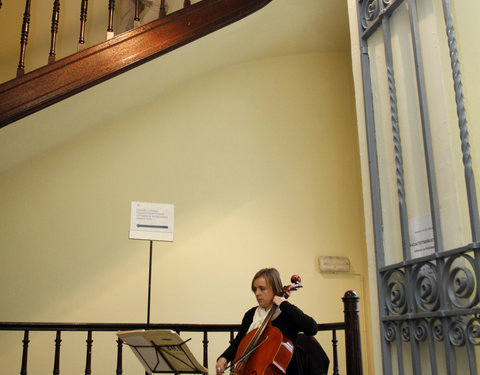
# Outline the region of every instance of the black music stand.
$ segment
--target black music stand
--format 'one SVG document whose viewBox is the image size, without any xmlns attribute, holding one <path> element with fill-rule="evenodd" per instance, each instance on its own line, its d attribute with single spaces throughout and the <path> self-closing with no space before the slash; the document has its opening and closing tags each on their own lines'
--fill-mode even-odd
<svg viewBox="0 0 480 375">
<path fill-rule="evenodd" d="M 122 331 L 117 333 L 119 338 L 130 347 L 144 367 L 147 373 L 173 373 L 177 374 L 184 373 L 207 373 L 209 370 L 202 366 L 195 358 L 186 344 L 189 340 L 184 341 L 174 332 L 170 330 L 136 330 L 134 331 Z"/>
</svg>

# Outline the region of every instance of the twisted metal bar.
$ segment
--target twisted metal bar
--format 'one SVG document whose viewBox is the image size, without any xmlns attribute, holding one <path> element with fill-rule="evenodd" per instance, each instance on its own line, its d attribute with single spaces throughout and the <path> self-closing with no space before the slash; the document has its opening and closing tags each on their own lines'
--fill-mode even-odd
<svg viewBox="0 0 480 375">
<path fill-rule="evenodd" d="M 393 138 L 396 170 L 397 192 L 399 203 L 399 211 L 401 228 L 402 244 L 404 259 L 411 259 L 410 247 L 410 243 L 408 223 L 408 216 L 405 195 L 403 160 L 402 149 L 399 125 L 398 114 L 396 91 L 395 80 L 393 68 L 393 62 L 391 41 L 390 24 L 389 17 L 383 17 L 382 21 L 383 27 L 386 64 L 390 102 L 390 106 Z"/>
<path fill-rule="evenodd" d="M 476 242 L 480 240 L 480 222 L 477 197 L 476 192 L 474 173 L 472 167 L 472 160 L 470 150 L 468 127 L 463 91 L 463 87 L 460 69 L 460 63 L 458 55 L 457 45 L 453 23 L 453 19 L 450 0 L 444 0 L 442 1 L 448 41 L 450 58 L 457 110 L 458 123 L 460 129 L 461 147 L 463 155 L 464 170 L 469 207 L 472 241 Z"/>
<path fill-rule="evenodd" d="M 404 178 L 403 161 L 401 139 L 399 126 L 397 102 L 394 73 L 391 64 L 388 64 L 387 69 L 388 83 L 390 98 L 390 103 L 392 126 L 394 145 L 395 159 L 397 182 L 397 191 L 402 213 L 406 214 L 406 208 L 405 191 Z M 405 245 L 409 245 L 408 241 Z M 408 229 L 406 233 L 408 236 Z"/>
</svg>

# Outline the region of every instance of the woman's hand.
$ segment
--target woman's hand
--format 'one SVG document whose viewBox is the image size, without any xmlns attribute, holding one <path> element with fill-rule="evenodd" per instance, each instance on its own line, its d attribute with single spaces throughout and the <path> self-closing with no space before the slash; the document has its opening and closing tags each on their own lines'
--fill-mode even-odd
<svg viewBox="0 0 480 375">
<path fill-rule="evenodd" d="M 286 300 L 284 297 L 278 296 L 274 296 L 273 301 L 273 302 L 276 306 L 280 306 L 281 303 Z"/>
<path fill-rule="evenodd" d="M 217 360 L 216 365 L 216 373 L 217 375 L 221 375 L 224 373 L 227 362 L 226 358 L 222 357 L 221 357 Z"/>
</svg>

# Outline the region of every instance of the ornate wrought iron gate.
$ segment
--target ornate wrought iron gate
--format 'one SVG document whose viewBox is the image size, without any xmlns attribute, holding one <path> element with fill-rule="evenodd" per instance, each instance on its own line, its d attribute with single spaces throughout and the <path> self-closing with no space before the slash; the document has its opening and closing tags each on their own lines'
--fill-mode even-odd
<svg viewBox="0 0 480 375">
<path fill-rule="evenodd" d="M 467 117 L 451 0 L 358 0 L 357 5 L 361 55 L 367 141 L 370 170 L 370 182 L 377 270 L 383 366 L 383 374 L 480 374 L 476 360 L 480 341 L 480 223 L 474 172 L 476 160 L 472 160 Z"/>
</svg>

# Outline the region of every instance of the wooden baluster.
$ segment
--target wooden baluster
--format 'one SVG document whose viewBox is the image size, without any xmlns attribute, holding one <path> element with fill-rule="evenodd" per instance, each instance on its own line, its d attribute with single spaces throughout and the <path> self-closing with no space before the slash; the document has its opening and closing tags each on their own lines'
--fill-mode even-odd
<svg viewBox="0 0 480 375">
<path fill-rule="evenodd" d="M 118 338 L 117 341 L 117 362 L 116 375 L 122 375 L 123 373 L 123 343 L 122 339 Z"/>
<path fill-rule="evenodd" d="M 332 337 L 333 357 L 333 375 L 339 375 L 338 358 L 338 342 L 335 329 L 333 329 L 332 332 Z"/>
<path fill-rule="evenodd" d="M 160 7 L 159 17 L 163 17 L 166 16 L 166 11 L 165 0 L 161 0 Z"/>
<path fill-rule="evenodd" d="M 23 18 L 23 22 L 22 26 L 20 43 L 21 45 L 19 62 L 17 70 L 17 77 L 20 77 L 24 75 L 25 61 L 26 48 L 28 40 L 28 36 L 30 24 L 30 12 L 31 0 L 26 0 L 25 10 Z"/>
<path fill-rule="evenodd" d="M 107 32 L 106 37 L 107 40 L 112 39 L 114 35 L 113 23 L 115 4 L 115 0 L 109 0 L 108 8 L 109 12 L 109 16 Z"/>
<path fill-rule="evenodd" d="M 139 5 L 139 0 L 135 0 L 135 6 L 134 23 L 134 28 L 138 27 L 140 26 Z"/>
<path fill-rule="evenodd" d="M 85 371 L 85 375 L 89 375 L 92 373 L 91 369 L 91 365 L 92 353 L 91 355 L 92 349 L 92 342 L 93 344 L 92 335 L 92 330 L 88 331 L 87 338 L 86 342 L 87 342 L 86 362 Z"/>
<path fill-rule="evenodd" d="M 58 31 L 59 22 L 60 6 L 60 0 L 54 0 L 53 5 L 52 15 L 51 30 L 51 40 L 50 51 L 48 61 L 49 64 L 55 62 L 56 57 L 56 42 Z"/>
<path fill-rule="evenodd" d="M 80 23 L 80 33 L 77 51 L 83 50 L 85 47 L 85 27 L 87 18 L 88 0 L 82 0 L 81 4 Z"/>
<path fill-rule="evenodd" d="M 55 345 L 55 350 L 54 365 L 53 374 L 55 375 L 59 375 L 60 373 L 60 345 L 62 340 L 61 339 L 61 331 L 57 330 L 56 334 Z"/>
<path fill-rule="evenodd" d="M 208 335 L 208 331 L 204 331 L 203 334 L 203 342 L 202 340 L 203 346 L 203 366 L 206 368 L 208 368 L 208 342 L 209 344 Z"/>
<path fill-rule="evenodd" d="M 30 341 L 29 338 L 29 332 L 30 331 L 26 330 L 24 331 L 23 348 L 22 362 L 20 374 L 22 375 L 26 375 L 27 373 L 28 350 L 28 345 Z"/>
<path fill-rule="evenodd" d="M 346 362 L 347 368 L 347 375 L 363 375 L 362 357 L 359 320 L 359 297 L 355 291 L 347 291 L 342 299 L 344 303 L 345 331 Z"/>
<path fill-rule="evenodd" d="M 0 0 L 0 10 L 2 6 L 2 1 Z"/>
<path fill-rule="evenodd" d="M 190 6 L 191 5 L 191 1 L 189 0 L 184 0 L 184 8 L 186 8 Z"/>
</svg>

